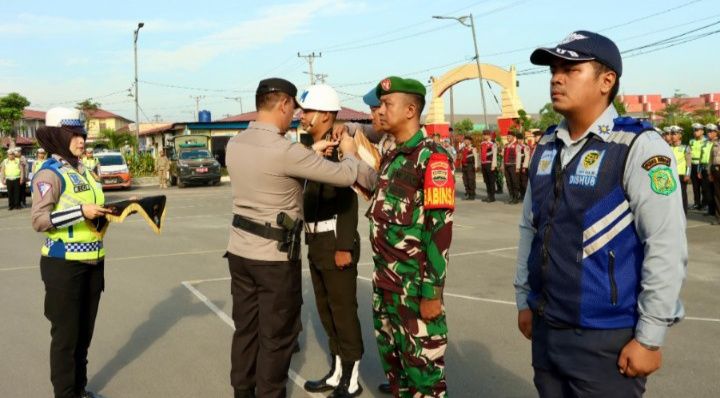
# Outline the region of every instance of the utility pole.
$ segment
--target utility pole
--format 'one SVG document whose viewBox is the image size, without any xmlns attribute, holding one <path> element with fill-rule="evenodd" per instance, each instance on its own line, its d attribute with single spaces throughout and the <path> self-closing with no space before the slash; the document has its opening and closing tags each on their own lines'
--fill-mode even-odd
<svg viewBox="0 0 720 398">
<path fill-rule="evenodd" d="M 243 108 L 242 101 L 242 97 L 225 97 L 225 99 L 231 100 L 238 101 L 240 106 L 240 112 L 241 114 L 244 113 Z"/>
<path fill-rule="evenodd" d="M 135 126 L 136 140 L 139 144 L 139 133 L 140 129 L 139 124 L 140 124 L 139 117 L 139 110 L 138 87 L 138 73 L 137 50 L 137 45 L 139 30 L 144 26 L 144 22 L 139 22 L 136 29 L 134 31 L 134 67 L 135 73 L 134 84 L 135 96 L 134 94 L 135 104 Z"/>
<path fill-rule="evenodd" d="M 315 52 L 309 53 L 311 54 L 301 55 L 299 51 L 296 55 L 300 58 L 304 58 L 307 61 L 309 66 L 309 70 L 308 74 L 310 75 L 310 84 L 313 85 L 315 84 L 315 80 L 316 76 L 314 72 L 313 66 L 315 58 L 319 58 L 323 57 L 321 52 L 317 54 Z"/>
<path fill-rule="evenodd" d="M 205 96 L 204 95 L 192 96 L 191 94 L 190 98 L 192 98 L 195 100 L 196 104 L 196 113 L 195 111 L 196 117 L 196 121 L 200 122 L 199 121 L 199 103 L 201 99 L 205 98 Z"/>
<path fill-rule="evenodd" d="M 479 56 L 474 20 L 472 14 L 459 17 L 433 16 L 434 19 L 452 19 L 457 21 L 464 26 L 471 27 L 475 53 L 475 59 L 478 71 L 478 75 L 480 87 L 483 112 L 483 118 L 486 130 L 489 128 L 487 117 L 485 95 L 483 83 L 483 78 Z"/>
<path fill-rule="evenodd" d="M 160 120 L 161 115 L 157 114 L 155 114 L 154 116 L 153 114 L 154 120 L 157 124 L 158 122 L 159 124 Z"/>
</svg>

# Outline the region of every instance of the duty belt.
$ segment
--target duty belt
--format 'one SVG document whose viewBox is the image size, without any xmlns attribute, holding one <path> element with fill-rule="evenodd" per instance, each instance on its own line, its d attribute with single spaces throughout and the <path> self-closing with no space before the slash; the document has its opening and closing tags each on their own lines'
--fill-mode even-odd
<svg viewBox="0 0 720 398">
<path fill-rule="evenodd" d="M 97 242 L 83 243 L 64 243 L 65 248 L 66 252 L 77 252 L 77 253 L 98 251 L 103 248 L 103 241 L 95 241 Z M 60 241 L 55 241 L 51 239 L 47 238 L 45 244 L 46 247 L 51 248 L 53 245 L 58 243 Z"/>
<path fill-rule="evenodd" d="M 237 228 L 250 233 L 264 238 L 281 242 L 285 241 L 287 237 L 287 231 L 283 229 L 271 227 L 269 223 L 261 224 L 251 220 L 238 214 L 234 214 L 232 225 Z"/>
</svg>

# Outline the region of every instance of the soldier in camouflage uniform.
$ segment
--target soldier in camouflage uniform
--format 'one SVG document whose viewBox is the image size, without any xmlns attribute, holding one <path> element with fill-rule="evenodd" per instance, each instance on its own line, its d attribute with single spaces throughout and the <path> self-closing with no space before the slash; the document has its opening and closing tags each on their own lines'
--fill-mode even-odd
<svg viewBox="0 0 720 398">
<path fill-rule="evenodd" d="M 375 331 L 382 364 L 395 397 L 446 397 L 446 388 L 444 355 L 447 343 L 447 328 L 442 296 L 452 234 L 452 221 L 455 199 L 453 169 L 447 153 L 430 138 L 425 138 L 420 128 L 420 115 L 424 106 L 425 87 L 417 80 L 388 77 L 377 86 L 377 94 L 381 101 L 379 116 L 384 130 L 395 137 L 398 147 L 383 158 L 374 196 L 367 214 L 370 220 L 370 240 L 374 251 L 373 300 L 373 314 Z"/>
</svg>

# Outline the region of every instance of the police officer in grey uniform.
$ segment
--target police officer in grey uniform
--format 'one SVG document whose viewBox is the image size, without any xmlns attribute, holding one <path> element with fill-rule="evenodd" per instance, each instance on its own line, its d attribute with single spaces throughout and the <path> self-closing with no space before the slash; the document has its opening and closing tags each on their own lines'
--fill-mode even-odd
<svg viewBox="0 0 720 398">
<path fill-rule="evenodd" d="M 610 39 L 592 32 L 577 30 L 555 47 L 536 49 L 531 56 L 531 63 L 550 66 L 552 76 L 550 83 L 553 108 L 565 117 L 559 126 L 550 128 L 539 142 L 529 170 L 529 184 L 520 225 L 520 238 L 515 282 L 519 329 L 532 343 L 532 361 L 535 385 L 541 397 L 640 397 L 644 393 L 646 376 L 660 368 L 663 342 L 669 327 L 682 319 L 684 312 L 679 296 L 687 265 L 686 223 L 684 218 L 675 159 L 669 147 L 649 124 L 630 118 L 618 117 L 612 102 L 619 88 L 622 62 L 618 48 Z"/>
<path fill-rule="evenodd" d="M 311 150 L 298 143 L 292 143 L 283 137 L 290 126 L 297 107 L 295 86 L 286 79 L 272 78 L 261 81 L 256 91 L 257 118 L 247 129 L 230 140 L 227 147 L 227 164 L 233 192 L 233 217 L 227 253 L 231 278 L 231 291 L 233 298 L 233 318 L 235 325 L 231 356 L 231 382 L 236 397 L 284 397 L 290 360 L 300 328 L 301 288 L 301 264 L 299 254 L 299 243 L 303 210 L 303 180 L 307 179 L 337 186 L 351 186 L 358 177 L 358 161 L 355 144 L 350 137 L 344 137 L 339 145 L 345 157 L 339 162 L 332 162 L 318 156 Z"/>
</svg>

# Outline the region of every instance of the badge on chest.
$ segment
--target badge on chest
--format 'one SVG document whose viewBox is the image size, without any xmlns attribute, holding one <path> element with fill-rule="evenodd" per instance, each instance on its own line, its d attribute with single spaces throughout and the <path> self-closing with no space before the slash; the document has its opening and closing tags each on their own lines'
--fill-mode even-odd
<svg viewBox="0 0 720 398">
<path fill-rule="evenodd" d="M 575 173 L 570 176 L 569 184 L 585 187 L 594 187 L 596 183 L 605 152 L 606 151 L 592 150 L 588 150 L 581 155 Z"/>
<path fill-rule="evenodd" d="M 73 185 L 73 192 L 77 193 L 87 191 L 91 189 L 89 185 L 77 174 L 73 173 L 68 173 L 69 177 Z"/>
</svg>

